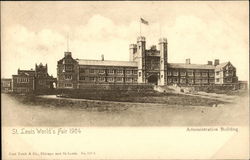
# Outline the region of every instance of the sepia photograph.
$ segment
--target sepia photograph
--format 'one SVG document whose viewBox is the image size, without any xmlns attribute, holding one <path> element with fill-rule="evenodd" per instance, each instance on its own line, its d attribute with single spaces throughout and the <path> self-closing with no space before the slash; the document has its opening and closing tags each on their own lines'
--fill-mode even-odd
<svg viewBox="0 0 250 160">
<path fill-rule="evenodd" d="M 185 159 L 249 159 L 249 1 L 63 1 L 1 1 L 1 105 L 2 145 L 3 159 L 59 159 Z"/>
</svg>

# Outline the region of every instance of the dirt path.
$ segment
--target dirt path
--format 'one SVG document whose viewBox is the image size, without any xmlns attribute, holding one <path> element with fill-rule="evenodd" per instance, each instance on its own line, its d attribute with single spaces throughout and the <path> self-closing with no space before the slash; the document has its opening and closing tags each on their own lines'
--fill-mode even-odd
<svg viewBox="0 0 250 160">
<path fill-rule="evenodd" d="M 230 102 L 228 103 L 236 102 L 234 101 L 240 97 L 238 96 L 231 96 L 223 94 L 209 93 L 204 92 L 190 93 L 189 94 L 180 92 L 177 94 L 180 94 L 192 96 L 197 97 L 210 99 L 215 100 L 217 100 L 225 102 Z"/>
<path fill-rule="evenodd" d="M 201 92 L 183 92 L 179 91 L 182 89 L 180 87 L 168 86 L 167 88 L 161 87 L 157 87 L 158 91 L 164 91 L 164 90 L 168 92 L 179 94 L 192 96 L 196 97 L 205 98 L 213 100 L 217 100 L 225 102 L 230 102 L 228 103 L 236 102 L 234 101 L 240 97 L 238 96 L 232 96 L 224 94 L 211 93 Z"/>
</svg>

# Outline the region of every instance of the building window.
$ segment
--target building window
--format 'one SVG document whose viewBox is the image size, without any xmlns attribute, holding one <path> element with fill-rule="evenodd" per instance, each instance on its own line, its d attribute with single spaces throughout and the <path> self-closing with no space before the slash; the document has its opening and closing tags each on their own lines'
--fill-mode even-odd
<svg viewBox="0 0 250 160">
<path fill-rule="evenodd" d="M 108 79 L 107 77 L 108 82 L 114 82 L 114 78 L 113 77 L 109 77 Z"/>
<path fill-rule="evenodd" d="M 219 78 L 216 78 L 216 82 L 219 82 Z"/>
<path fill-rule="evenodd" d="M 72 80 L 72 75 L 65 75 L 65 80 Z"/>
<path fill-rule="evenodd" d="M 80 75 L 79 80 L 85 80 L 85 77 L 81 76 Z"/>
<path fill-rule="evenodd" d="M 191 84 L 195 83 L 194 82 L 194 80 L 192 79 L 188 79 L 188 83 Z"/>
<path fill-rule="evenodd" d="M 193 76 L 193 72 L 190 72 L 189 70 L 188 75 L 189 76 Z"/>
<path fill-rule="evenodd" d="M 186 72 L 182 71 L 180 72 L 180 76 L 186 76 Z"/>
<path fill-rule="evenodd" d="M 101 74 L 104 74 L 106 72 L 104 71 L 106 70 L 103 69 L 99 70 L 100 75 Z"/>
<path fill-rule="evenodd" d="M 132 78 L 131 77 L 127 77 L 126 80 L 126 82 L 132 82 Z"/>
<path fill-rule="evenodd" d="M 209 77 L 214 77 L 214 73 L 209 73 Z"/>
<path fill-rule="evenodd" d="M 202 77 L 207 77 L 208 75 L 208 73 L 207 72 L 203 72 L 202 75 Z"/>
<path fill-rule="evenodd" d="M 218 72 L 217 70 L 216 75 L 219 75 L 219 71 Z"/>
<path fill-rule="evenodd" d="M 139 72 L 139 77 L 141 77 L 141 72 Z"/>
<path fill-rule="evenodd" d="M 73 70 L 73 66 L 71 65 L 65 65 L 65 71 L 72 71 Z"/>
<path fill-rule="evenodd" d="M 94 74 L 95 72 L 95 70 L 94 69 L 90 69 L 89 72 L 90 74 Z"/>
<path fill-rule="evenodd" d="M 108 74 L 114 74 L 114 70 L 113 69 L 109 69 L 108 72 Z"/>
<path fill-rule="evenodd" d="M 64 62 L 66 64 L 70 64 L 71 62 L 71 60 L 69 59 L 65 59 Z"/>
<path fill-rule="evenodd" d="M 178 71 L 173 71 L 173 76 L 178 76 Z"/>
<path fill-rule="evenodd" d="M 196 72 L 195 75 L 196 77 L 200 77 L 201 75 L 201 73 L 200 72 Z"/>
<path fill-rule="evenodd" d="M 184 78 L 180 79 L 180 83 L 184 83 L 182 84 L 186 83 L 186 79 L 182 79 Z"/>
<path fill-rule="evenodd" d="M 116 77 L 116 81 L 118 82 L 122 82 L 123 80 L 123 78 L 121 77 Z"/>
<path fill-rule="evenodd" d="M 137 70 L 133 70 L 133 74 L 136 75 L 137 75 L 138 70 L 137 72 Z"/>
<path fill-rule="evenodd" d="M 172 72 L 170 71 L 168 71 L 168 76 L 171 76 L 172 74 Z"/>
<path fill-rule="evenodd" d="M 3 87 L 10 87 L 11 86 L 11 82 L 3 82 Z"/>
<path fill-rule="evenodd" d="M 136 82 L 137 82 L 137 78 L 133 78 L 133 81 Z"/>
<path fill-rule="evenodd" d="M 71 83 L 65 83 L 65 87 L 68 88 L 72 88 L 73 86 L 73 84 Z"/>
<path fill-rule="evenodd" d="M 99 77 L 98 79 L 100 82 L 104 82 L 105 81 L 105 77 Z"/>
<path fill-rule="evenodd" d="M 196 79 L 195 82 L 197 84 L 201 83 L 201 80 L 200 79 Z"/>
<path fill-rule="evenodd" d="M 84 68 L 79 68 L 79 72 L 81 73 L 85 73 L 86 72 Z"/>
<path fill-rule="evenodd" d="M 209 83 L 214 83 L 214 79 L 209 79 Z"/>
<path fill-rule="evenodd" d="M 177 78 L 173 78 L 173 83 L 178 83 L 178 79 Z"/>
<path fill-rule="evenodd" d="M 208 81 L 207 79 L 203 79 L 202 82 L 203 83 L 205 84 L 209 82 Z"/>
<path fill-rule="evenodd" d="M 168 83 L 172 83 L 172 79 L 170 78 L 168 78 Z"/>
<path fill-rule="evenodd" d="M 27 78 L 18 78 L 17 81 L 17 83 L 29 83 L 29 79 Z"/>
<path fill-rule="evenodd" d="M 117 70 L 117 74 L 122 75 L 123 74 L 123 70 Z"/>
<path fill-rule="evenodd" d="M 130 70 L 126 70 L 126 74 L 128 75 L 132 74 L 132 71 Z"/>
<path fill-rule="evenodd" d="M 90 82 L 91 81 L 95 81 L 95 77 L 89 77 Z"/>
</svg>

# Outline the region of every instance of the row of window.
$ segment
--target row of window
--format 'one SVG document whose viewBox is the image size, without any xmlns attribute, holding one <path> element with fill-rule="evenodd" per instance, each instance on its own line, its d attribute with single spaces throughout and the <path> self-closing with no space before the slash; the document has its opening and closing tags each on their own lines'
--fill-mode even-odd
<svg viewBox="0 0 250 160">
<path fill-rule="evenodd" d="M 209 74 L 209 77 L 214 77 L 214 73 L 212 73 L 212 72 L 208 74 L 208 72 L 184 72 L 172 71 L 174 72 L 169 71 L 168 74 L 168 76 L 180 76 L 178 75 L 183 76 L 189 75 L 188 76 L 204 77 L 208 77 Z"/>
<path fill-rule="evenodd" d="M 29 78 L 17 78 L 17 83 L 29 83 Z"/>
<path fill-rule="evenodd" d="M 11 87 L 11 82 L 2 82 L 2 86 L 5 87 Z"/>
<path fill-rule="evenodd" d="M 108 82 L 115 82 L 113 81 L 120 82 L 124 82 L 124 78 L 122 77 L 114 77 L 116 78 L 112 77 L 106 77 L 108 78 L 102 77 L 82 77 L 82 76 L 78 78 L 81 80 L 86 80 L 94 82 L 96 81 L 103 82 L 107 81 Z M 131 81 L 137 82 L 137 78 L 127 77 L 125 78 L 125 82 L 133 82 Z"/>
<path fill-rule="evenodd" d="M 168 79 L 168 83 L 197 83 L 195 84 L 200 83 L 214 83 L 214 79 L 209 80 L 207 79 L 194 79 L 196 80 L 192 79 L 182 79 L 178 80 L 177 78 L 171 78 L 173 79 Z"/>
<path fill-rule="evenodd" d="M 224 75 L 227 76 L 235 76 L 236 74 L 236 72 L 234 71 L 224 71 Z M 220 71 L 218 71 L 217 70 L 216 75 L 220 75 Z"/>
<path fill-rule="evenodd" d="M 94 69 L 86 69 L 80 68 L 79 71 L 81 73 L 85 73 L 89 72 L 91 74 L 100 73 L 98 74 L 103 74 L 105 73 L 105 69 L 98 69 L 100 70 Z M 109 69 L 107 71 L 108 74 L 115 74 L 113 73 L 120 74 L 124 74 L 124 70 L 121 70 L 117 69 L 119 70 Z M 125 70 L 125 74 L 132 75 L 130 74 L 135 74 L 135 75 L 137 74 L 137 70 Z"/>
<path fill-rule="evenodd" d="M 225 78 L 224 81 L 227 82 L 232 82 L 232 78 Z M 220 78 L 216 78 L 216 82 L 220 82 Z"/>
</svg>

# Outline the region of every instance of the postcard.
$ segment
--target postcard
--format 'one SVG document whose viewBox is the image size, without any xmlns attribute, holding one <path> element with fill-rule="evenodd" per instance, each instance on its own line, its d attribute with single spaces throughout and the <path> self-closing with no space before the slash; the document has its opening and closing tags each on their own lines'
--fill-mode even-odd
<svg viewBox="0 0 250 160">
<path fill-rule="evenodd" d="M 249 9 L 247 1 L 3 1 L 1 5 L 1 75 L 2 153 L 2 158 L 8 160 L 31 160 L 44 159 L 53 160 L 104 159 L 249 159 Z"/>
</svg>

